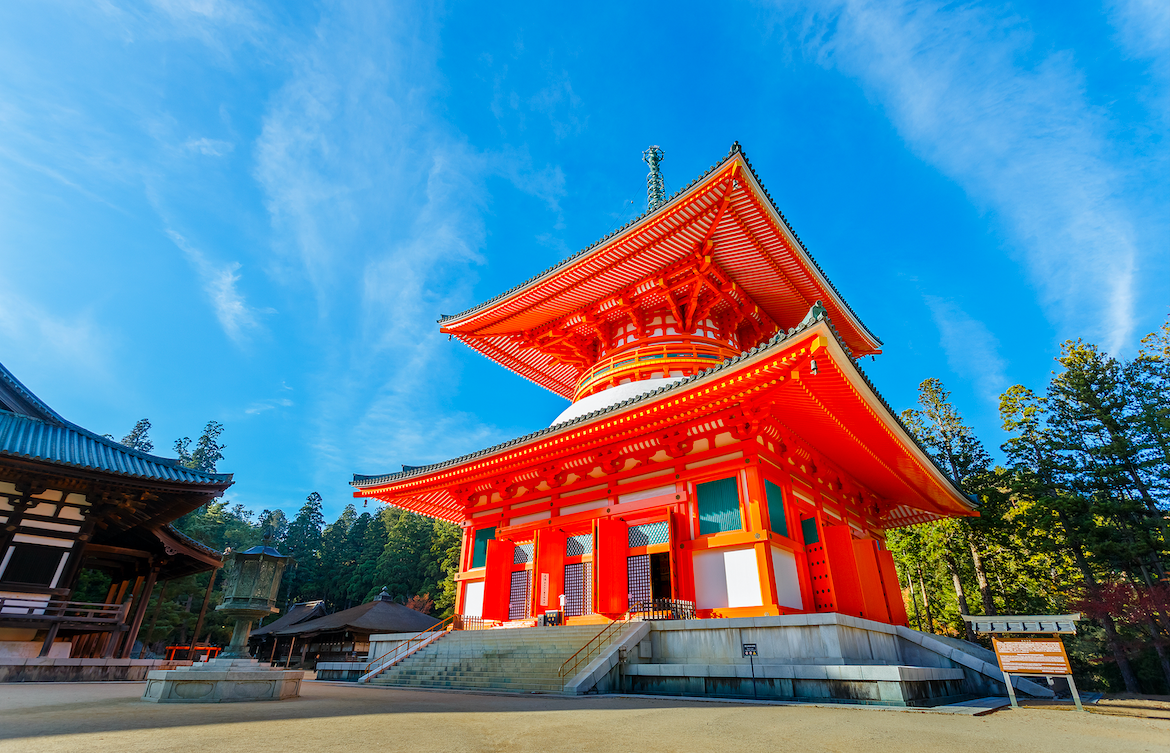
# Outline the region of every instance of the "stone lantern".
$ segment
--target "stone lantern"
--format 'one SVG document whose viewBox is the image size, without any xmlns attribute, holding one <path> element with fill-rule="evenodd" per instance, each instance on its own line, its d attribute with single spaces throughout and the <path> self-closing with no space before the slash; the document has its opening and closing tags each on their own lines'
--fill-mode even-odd
<svg viewBox="0 0 1170 753">
<path fill-rule="evenodd" d="M 224 555 L 225 583 L 223 593 L 223 602 L 216 609 L 235 621 L 232 638 L 222 656 L 226 658 L 248 658 L 247 647 L 252 622 L 280 611 L 275 606 L 283 572 L 292 558 L 282 554 L 270 545 L 270 540 L 266 537 L 262 544 L 238 553 L 228 550 Z"/>
<path fill-rule="evenodd" d="M 222 604 L 216 608 L 235 620 L 233 635 L 227 650 L 214 659 L 174 668 L 149 671 L 142 700 L 160 703 L 194 703 L 281 700 L 298 696 L 304 672 L 299 670 L 281 670 L 262 665 L 247 655 L 247 643 L 253 621 L 276 612 L 275 603 L 283 571 L 292 558 L 281 554 L 271 546 L 267 534 L 262 544 L 239 553 L 228 550 L 224 553 L 225 579 Z"/>
</svg>

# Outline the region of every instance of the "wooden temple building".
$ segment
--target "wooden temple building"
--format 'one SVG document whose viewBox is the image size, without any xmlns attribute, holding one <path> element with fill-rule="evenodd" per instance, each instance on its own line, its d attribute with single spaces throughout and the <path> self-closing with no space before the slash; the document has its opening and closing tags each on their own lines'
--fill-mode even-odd
<svg viewBox="0 0 1170 753">
<path fill-rule="evenodd" d="M 496 621 L 523 620 L 562 609 L 568 623 L 612 620 L 633 612 L 664 611 L 683 616 L 734 617 L 837 612 L 892 624 L 907 623 L 895 562 L 884 545 L 887 530 L 949 516 L 975 516 L 974 505 L 916 442 L 859 367 L 858 359 L 881 353 L 881 345 L 806 251 L 736 144 L 725 159 L 668 199 L 654 199 L 648 212 L 563 262 L 470 310 L 440 319 L 440 330 L 521 376 L 573 402 L 548 428 L 466 456 L 382 476 L 354 475 L 354 493 L 463 526 L 463 548 L 457 583 L 457 614 Z"/>
<path fill-rule="evenodd" d="M 170 523 L 222 494 L 232 483 L 232 475 L 197 472 L 170 460 L 137 451 L 64 420 L 0 364 L 0 664 L 31 657 L 129 659 L 156 583 L 221 567 L 221 555 L 179 532 Z M 113 581 L 102 603 L 82 603 L 71 600 L 83 567 L 106 572 Z"/>
<path fill-rule="evenodd" d="M 371 635 L 406 633 L 412 635 L 426 630 L 439 623 L 436 619 L 397 602 L 384 589 L 372 601 L 326 615 L 321 601 L 295 605 L 285 616 L 291 618 L 284 622 L 277 620 L 265 627 L 253 632 L 249 642 L 254 658 L 270 661 L 275 664 L 311 669 L 319 662 L 350 662 L 365 659 L 369 651 Z"/>
</svg>

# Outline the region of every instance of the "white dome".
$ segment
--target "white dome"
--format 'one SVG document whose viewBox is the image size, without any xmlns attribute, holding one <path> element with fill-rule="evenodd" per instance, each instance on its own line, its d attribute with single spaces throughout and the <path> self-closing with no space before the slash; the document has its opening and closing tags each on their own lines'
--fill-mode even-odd
<svg viewBox="0 0 1170 753">
<path fill-rule="evenodd" d="M 583 398 L 572 404 L 561 413 L 549 426 L 554 426 L 611 406 L 629 399 L 655 390 L 661 387 L 681 381 L 684 377 L 670 377 L 666 378 L 653 378 L 621 384 Z"/>
</svg>

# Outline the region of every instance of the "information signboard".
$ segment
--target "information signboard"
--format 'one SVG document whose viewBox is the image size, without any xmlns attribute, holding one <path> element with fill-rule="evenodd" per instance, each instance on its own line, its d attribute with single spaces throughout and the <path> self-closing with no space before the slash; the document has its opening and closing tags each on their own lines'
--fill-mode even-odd
<svg viewBox="0 0 1170 753">
<path fill-rule="evenodd" d="M 1050 639 L 1028 638 L 1003 638 L 994 635 L 992 641 L 1001 669 L 1005 672 L 1015 674 L 1052 676 L 1071 675 L 1071 669 L 1062 641 L 1057 637 Z"/>
</svg>

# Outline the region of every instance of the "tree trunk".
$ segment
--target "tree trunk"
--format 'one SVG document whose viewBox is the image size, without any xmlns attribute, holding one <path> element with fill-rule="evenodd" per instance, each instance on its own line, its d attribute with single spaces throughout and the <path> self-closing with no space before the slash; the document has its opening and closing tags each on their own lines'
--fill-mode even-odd
<svg viewBox="0 0 1170 753">
<path fill-rule="evenodd" d="M 919 586 L 921 590 L 925 614 L 927 622 L 928 632 L 934 633 L 934 623 L 929 600 L 921 567 L 918 568 L 919 582 Z"/>
<path fill-rule="evenodd" d="M 1158 624 L 1151 616 L 1148 620 L 1149 628 L 1156 653 L 1157 653 L 1167 689 L 1170 689 L 1170 658 L 1163 643 Z"/>
<path fill-rule="evenodd" d="M 922 621 L 919 609 L 917 596 L 915 592 L 912 577 L 908 569 L 906 575 L 907 579 L 908 589 L 910 592 L 915 618 L 915 623 L 919 631 L 922 631 Z"/>
<path fill-rule="evenodd" d="M 997 612 L 988 581 L 982 558 L 974 539 L 974 534 L 967 537 L 976 577 L 983 604 L 984 614 L 994 616 Z"/>
<path fill-rule="evenodd" d="M 964 588 L 961 580 L 960 573 L 957 562 L 952 554 L 949 553 L 943 557 L 952 577 L 954 587 L 960 615 L 964 615 L 969 614 L 969 608 L 967 604 Z M 962 620 L 966 640 L 975 643 L 976 639 L 969 622 Z"/>
<path fill-rule="evenodd" d="M 1106 613 L 1101 621 L 1105 631 L 1107 640 L 1124 682 L 1127 692 L 1138 694 L 1140 690 L 1136 677 L 1122 647 L 1112 615 Z M 1097 592 L 1097 587 L 1095 577 L 1074 534 L 1063 510 L 1058 509 L 1057 514 L 1066 533 L 1074 558 L 1090 592 Z"/>
</svg>

